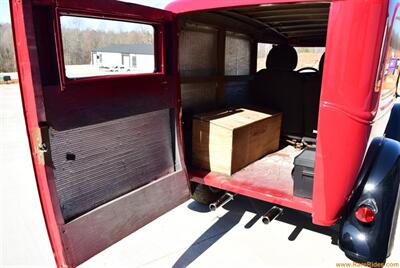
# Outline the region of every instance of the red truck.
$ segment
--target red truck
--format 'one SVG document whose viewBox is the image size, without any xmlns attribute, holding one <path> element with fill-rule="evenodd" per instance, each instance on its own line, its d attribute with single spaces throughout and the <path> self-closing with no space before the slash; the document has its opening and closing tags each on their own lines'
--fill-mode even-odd
<svg viewBox="0 0 400 268">
<path fill-rule="evenodd" d="M 299 0 L 205 0 L 201 1 L 177 0 L 162 10 L 114 0 L 81 1 L 65 0 L 11 0 L 12 22 L 25 118 L 40 198 L 50 241 L 58 267 L 75 267 L 191 197 L 215 209 L 229 201 L 236 194 L 276 204 L 262 219 L 266 224 L 278 216 L 287 207 L 310 214 L 314 225 L 327 226 L 339 224 L 338 241 L 340 249 L 351 259 L 358 262 L 385 262 L 391 251 L 399 208 L 400 154 L 400 105 L 395 101 L 399 93 L 400 13 L 398 0 L 335 0 L 329 1 Z M 282 115 L 281 145 L 278 152 L 285 156 L 275 165 L 285 172 L 272 178 L 264 172 L 272 167 L 258 165 L 256 171 L 249 166 L 231 176 L 193 167 L 191 159 L 192 118 L 195 113 L 254 102 L 280 111 Z M 66 58 L 67 46 L 63 23 L 70 18 L 141 24 L 151 28 L 153 69 L 144 73 L 117 72 L 92 75 L 70 75 Z M 298 56 L 293 47 L 324 48 L 325 54 L 318 68 L 310 66 L 296 70 Z M 262 43 L 271 45 L 265 68 L 257 70 L 257 46 Z M 280 150 L 298 148 L 309 163 L 302 167 L 293 162 L 293 154 Z M 124 67 L 140 61 L 139 55 L 136 59 L 127 52 L 121 56 Z M 100 62 L 106 57 L 96 53 L 95 59 Z"/>
</svg>

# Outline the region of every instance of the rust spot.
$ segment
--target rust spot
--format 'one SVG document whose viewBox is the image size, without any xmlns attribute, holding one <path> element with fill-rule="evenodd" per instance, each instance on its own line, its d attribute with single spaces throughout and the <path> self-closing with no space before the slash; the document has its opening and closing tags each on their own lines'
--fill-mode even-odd
<svg viewBox="0 0 400 268">
<path fill-rule="evenodd" d="M 38 127 L 33 130 L 34 152 L 36 154 L 37 160 L 40 165 L 44 165 L 45 164 L 44 153 L 45 151 L 41 149 L 43 146 L 41 131 L 42 130 Z"/>
</svg>

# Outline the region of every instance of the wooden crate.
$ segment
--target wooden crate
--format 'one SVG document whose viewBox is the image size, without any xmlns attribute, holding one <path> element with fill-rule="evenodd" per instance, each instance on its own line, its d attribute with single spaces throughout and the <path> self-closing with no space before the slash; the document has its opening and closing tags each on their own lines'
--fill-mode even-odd
<svg viewBox="0 0 400 268">
<path fill-rule="evenodd" d="M 230 175 L 265 155 L 278 150 L 279 146 L 281 123 L 281 114 L 267 111 L 256 108 L 238 108 L 196 115 L 193 120 L 192 147 L 192 163 L 196 167 Z"/>
</svg>

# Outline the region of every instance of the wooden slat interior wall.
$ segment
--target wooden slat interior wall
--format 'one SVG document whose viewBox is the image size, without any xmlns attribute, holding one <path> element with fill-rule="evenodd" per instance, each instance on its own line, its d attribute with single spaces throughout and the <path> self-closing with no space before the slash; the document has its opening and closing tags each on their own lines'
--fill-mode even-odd
<svg viewBox="0 0 400 268">
<path fill-rule="evenodd" d="M 66 221 L 73 219 L 111 200 L 146 184 L 153 180 L 166 175 L 174 171 L 174 163 L 172 146 L 170 109 L 164 109 L 156 111 L 127 117 L 102 123 L 60 131 L 50 128 L 50 142 L 52 163 L 54 167 L 55 183 L 63 216 Z"/>
</svg>

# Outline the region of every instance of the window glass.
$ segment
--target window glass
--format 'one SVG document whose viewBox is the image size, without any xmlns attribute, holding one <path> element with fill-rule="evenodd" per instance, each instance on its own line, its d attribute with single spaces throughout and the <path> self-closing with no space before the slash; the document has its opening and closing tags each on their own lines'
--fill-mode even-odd
<svg viewBox="0 0 400 268">
<path fill-rule="evenodd" d="M 377 94 L 380 90 L 381 99 L 380 106 L 386 106 L 388 102 L 392 101 L 391 97 L 395 96 L 395 92 L 400 93 L 399 83 L 400 73 L 400 14 L 396 14 L 396 18 L 393 20 L 392 31 L 390 32 L 390 28 L 386 30 L 391 34 L 388 42 L 386 45 L 386 51 L 379 68 L 380 76 L 379 76 L 376 84 L 375 91 Z M 378 100 L 376 98 L 375 102 Z"/>
<path fill-rule="evenodd" d="M 297 70 L 302 69 L 300 68 L 310 67 L 314 68 L 318 70 L 319 68 L 319 63 L 322 56 L 325 51 L 325 47 L 298 47 L 294 48 L 296 49 L 298 56 L 298 61 L 296 69 Z"/>
<path fill-rule="evenodd" d="M 269 52 L 272 48 L 273 45 L 272 44 L 262 43 L 258 43 L 257 52 L 257 71 L 266 68 L 266 59 Z"/>
<path fill-rule="evenodd" d="M 249 75 L 250 71 L 250 42 L 245 36 L 230 32 L 226 32 L 225 55 L 225 75 L 233 75 L 231 76 L 240 75 Z"/>
<path fill-rule="evenodd" d="M 295 47 L 298 57 L 298 61 L 297 66 L 294 70 L 298 70 L 305 67 L 311 67 L 317 69 L 319 68 L 319 63 L 322 55 L 325 51 L 325 47 Z M 273 45 L 264 43 L 258 43 L 257 62 L 257 71 L 266 68 L 266 59 L 269 52 L 272 49 Z"/>
<path fill-rule="evenodd" d="M 90 77 L 95 76 L 124 74 L 151 73 L 155 71 L 154 46 L 154 27 L 144 24 L 110 20 L 69 16 L 61 16 L 60 20 L 61 25 L 64 60 L 66 75 L 69 78 Z"/>
<path fill-rule="evenodd" d="M 194 77 L 215 75 L 217 71 L 217 30 L 211 27 L 189 24 L 180 32 L 179 39 L 179 64 L 180 72 L 183 77 Z"/>
</svg>

